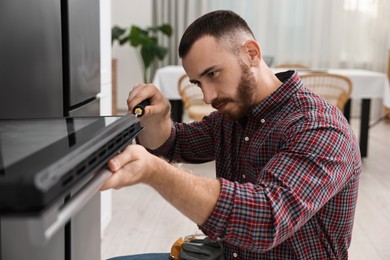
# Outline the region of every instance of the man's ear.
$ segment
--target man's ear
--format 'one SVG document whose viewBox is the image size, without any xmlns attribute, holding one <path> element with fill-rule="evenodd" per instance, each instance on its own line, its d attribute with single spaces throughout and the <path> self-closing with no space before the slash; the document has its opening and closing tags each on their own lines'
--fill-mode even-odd
<svg viewBox="0 0 390 260">
<path fill-rule="evenodd" d="M 259 65 L 262 58 L 262 56 L 259 44 L 254 40 L 247 40 L 244 45 L 245 53 L 249 55 L 250 60 L 250 64 L 253 68 L 253 66 L 257 66 Z"/>
</svg>

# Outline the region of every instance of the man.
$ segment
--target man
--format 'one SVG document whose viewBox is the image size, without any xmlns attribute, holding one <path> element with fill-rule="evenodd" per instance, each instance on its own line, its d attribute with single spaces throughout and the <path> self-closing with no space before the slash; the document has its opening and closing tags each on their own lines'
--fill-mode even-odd
<svg viewBox="0 0 390 260">
<path fill-rule="evenodd" d="M 260 48 L 247 24 L 241 17 L 230 11 L 215 11 L 200 17 L 187 28 L 180 42 L 179 53 L 185 70 L 192 82 L 201 87 L 205 102 L 218 109 L 200 122 L 188 123 L 176 123 L 171 121 L 169 102 L 153 84 L 141 84 L 134 87 L 128 98 L 129 111 L 143 100 L 149 98 L 151 102 L 141 120 L 145 129 L 140 135 L 138 140 L 141 145 L 131 145 L 109 162 L 108 167 L 114 173 L 101 189 L 118 188 L 142 182 L 151 186 L 180 211 L 200 226 L 201 230 L 212 239 L 219 239 L 223 242 L 225 259 L 347 259 L 353 224 L 361 165 L 359 149 L 354 135 L 346 120 L 338 109 L 304 87 L 296 72 L 288 71 L 274 75 L 263 60 Z M 162 160 L 161 155 L 169 161 L 199 163 L 215 160 L 217 179 L 195 176 Z"/>
</svg>

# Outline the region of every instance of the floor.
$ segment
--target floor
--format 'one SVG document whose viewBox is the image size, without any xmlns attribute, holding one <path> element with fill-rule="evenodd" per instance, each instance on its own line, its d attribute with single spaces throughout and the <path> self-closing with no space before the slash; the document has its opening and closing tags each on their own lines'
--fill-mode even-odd
<svg viewBox="0 0 390 260">
<path fill-rule="evenodd" d="M 103 259 L 120 255 L 126 255 L 147 252 L 168 252 L 171 246 L 177 238 L 193 233 L 197 230 L 197 226 L 190 221 L 160 197 L 158 193 L 144 184 L 113 191 L 113 218 L 104 233 L 102 241 L 102 250 L 101 255 Z M 368 157 L 364 159 L 360 184 L 360 188 L 351 247 L 349 251 L 350 259 L 355 260 L 381 260 L 390 259 L 390 170 L 390 123 L 381 122 L 371 128 L 369 134 L 369 152 Z M 190 169 L 195 173 L 203 174 L 212 177 L 214 173 L 214 162 L 202 165 L 178 165 Z M 350 122 L 357 135 L 359 122 L 356 118 Z"/>
</svg>

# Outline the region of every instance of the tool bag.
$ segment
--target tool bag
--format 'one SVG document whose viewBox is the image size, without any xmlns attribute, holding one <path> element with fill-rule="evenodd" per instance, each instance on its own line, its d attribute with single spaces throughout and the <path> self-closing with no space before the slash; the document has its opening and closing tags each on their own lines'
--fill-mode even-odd
<svg viewBox="0 0 390 260">
<path fill-rule="evenodd" d="M 212 240 L 208 237 L 201 238 L 197 238 L 193 235 L 185 238 L 186 239 L 180 238 L 172 245 L 170 256 L 171 259 L 190 260 L 203 260 L 201 259 L 208 260 L 224 260 L 224 256 L 223 247 L 221 242 Z"/>
</svg>

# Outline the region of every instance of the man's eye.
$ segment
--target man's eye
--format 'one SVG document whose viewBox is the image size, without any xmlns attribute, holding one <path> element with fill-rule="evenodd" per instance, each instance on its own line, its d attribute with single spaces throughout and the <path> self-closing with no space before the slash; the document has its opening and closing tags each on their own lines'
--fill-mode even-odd
<svg viewBox="0 0 390 260">
<path fill-rule="evenodd" d="M 196 86 L 200 88 L 201 88 L 201 83 L 198 81 L 192 81 L 191 83 Z"/>
<path fill-rule="evenodd" d="M 209 78 L 214 78 L 217 72 L 213 71 L 211 72 L 209 72 L 208 75 Z"/>
</svg>

